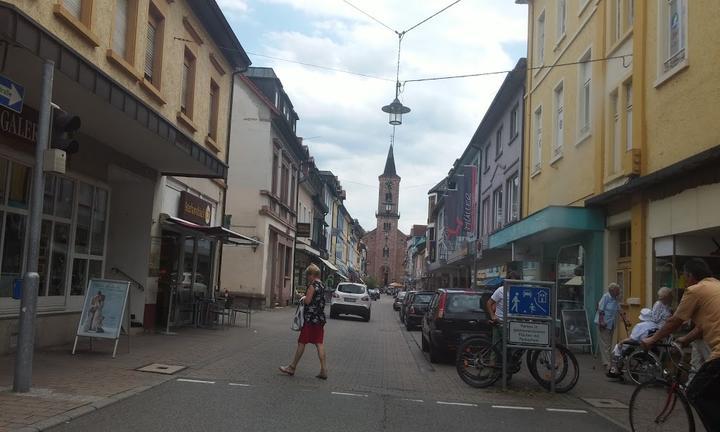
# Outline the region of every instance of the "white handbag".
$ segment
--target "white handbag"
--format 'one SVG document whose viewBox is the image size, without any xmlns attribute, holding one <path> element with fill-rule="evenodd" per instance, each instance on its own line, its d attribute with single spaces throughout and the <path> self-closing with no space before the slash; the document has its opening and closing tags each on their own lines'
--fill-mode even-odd
<svg viewBox="0 0 720 432">
<path fill-rule="evenodd" d="M 304 324 L 304 301 L 303 301 L 305 297 L 302 297 L 296 309 L 291 326 L 291 330 L 296 331 L 300 331 Z"/>
</svg>

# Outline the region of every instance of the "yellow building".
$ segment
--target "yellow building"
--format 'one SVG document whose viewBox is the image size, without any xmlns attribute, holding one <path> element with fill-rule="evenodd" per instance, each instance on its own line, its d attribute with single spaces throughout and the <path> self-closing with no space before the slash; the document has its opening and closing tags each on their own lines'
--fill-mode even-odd
<svg viewBox="0 0 720 432">
<path fill-rule="evenodd" d="M 528 5 L 528 70 L 525 112 L 525 139 L 523 222 L 546 222 L 535 230 L 523 230 L 522 223 L 494 243 L 515 241 L 516 259 L 539 262 L 540 276 L 558 279 L 560 307 L 584 303 L 589 320 L 593 319 L 596 302 L 609 282 L 617 282 L 624 288 L 623 298 L 631 319 L 636 321 L 639 308 L 651 306 L 659 286 L 683 288 L 682 265 L 689 256 L 705 256 L 717 274 L 720 269 L 720 248 L 711 241 L 720 237 L 719 177 L 712 168 L 720 156 L 720 130 L 713 124 L 715 107 L 720 103 L 720 87 L 711 85 L 718 60 L 714 25 L 720 22 L 720 4 L 712 0 L 578 0 L 517 0 Z M 530 239 L 542 240 L 542 246 L 534 248 Z"/>
<path fill-rule="evenodd" d="M 187 321 L 193 295 L 211 295 L 217 273 L 219 239 L 210 228 L 222 225 L 224 184 L 227 173 L 227 132 L 232 74 L 249 66 L 249 60 L 216 3 L 185 0 L 0 0 L 0 50 L 4 59 L 2 75 L 23 90 L 22 109 L 0 108 L 0 190 L 12 192 L 0 196 L 0 353 L 14 349 L 17 336 L 18 295 L 15 288 L 27 270 L 26 251 L 30 190 L 39 109 L 47 105 L 41 102 L 43 61 L 52 61 L 54 116 L 57 129 L 62 111 L 80 118 L 80 127 L 75 136 L 80 146 L 69 146 L 66 172 L 46 173 L 39 269 L 41 275 L 37 327 L 39 346 L 65 343 L 75 334 L 89 280 L 95 277 L 130 280 L 129 316 L 133 327 L 165 327 L 169 309 L 174 311 L 171 325 Z M 170 290 L 177 294 L 170 305 Z"/>
</svg>

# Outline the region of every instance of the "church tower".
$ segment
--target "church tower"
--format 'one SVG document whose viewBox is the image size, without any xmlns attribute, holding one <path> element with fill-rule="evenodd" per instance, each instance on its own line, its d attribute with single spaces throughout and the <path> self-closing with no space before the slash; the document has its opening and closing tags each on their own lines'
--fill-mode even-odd
<svg viewBox="0 0 720 432">
<path fill-rule="evenodd" d="M 405 236 L 398 230 L 399 212 L 399 189 L 401 178 L 397 175 L 392 144 L 388 153 L 383 173 L 379 177 L 378 207 L 376 213 L 377 224 L 376 229 L 376 241 L 374 255 L 374 266 L 377 270 L 377 280 L 384 286 L 394 282 L 403 283 L 404 270 L 402 264 L 405 246 Z"/>
</svg>

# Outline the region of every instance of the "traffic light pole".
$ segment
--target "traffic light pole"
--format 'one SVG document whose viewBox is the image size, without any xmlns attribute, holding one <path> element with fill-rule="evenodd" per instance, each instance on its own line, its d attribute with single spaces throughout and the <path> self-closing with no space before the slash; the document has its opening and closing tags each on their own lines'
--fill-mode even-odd
<svg viewBox="0 0 720 432">
<path fill-rule="evenodd" d="M 54 72 L 54 62 L 50 60 L 45 60 L 43 65 L 41 94 L 35 153 L 35 160 L 32 183 L 29 228 L 29 238 L 25 273 L 23 279 L 22 294 L 19 317 L 19 331 L 15 366 L 13 390 L 19 393 L 29 392 L 32 382 L 35 326 L 39 283 L 38 267 L 44 183 L 43 160 L 45 151 L 48 147 L 50 130 L 52 93 Z"/>
</svg>

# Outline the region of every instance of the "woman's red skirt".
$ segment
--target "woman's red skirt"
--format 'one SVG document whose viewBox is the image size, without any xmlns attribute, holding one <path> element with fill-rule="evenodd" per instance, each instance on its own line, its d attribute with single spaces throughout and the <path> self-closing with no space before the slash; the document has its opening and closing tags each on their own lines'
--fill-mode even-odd
<svg viewBox="0 0 720 432">
<path fill-rule="evenodd" d="M 323 344 L 324 336 L 324 325 L 320 324 L 305 323 L 302 328 L 299 336 L 298 343 L 305 344 Z"/>
</svg>

